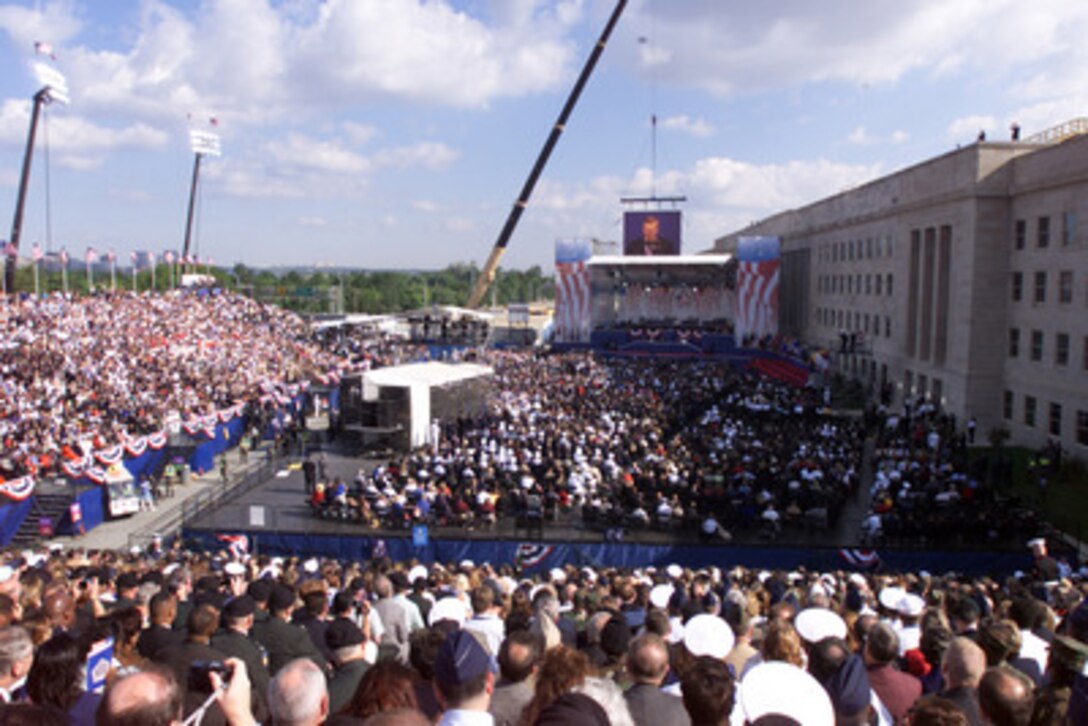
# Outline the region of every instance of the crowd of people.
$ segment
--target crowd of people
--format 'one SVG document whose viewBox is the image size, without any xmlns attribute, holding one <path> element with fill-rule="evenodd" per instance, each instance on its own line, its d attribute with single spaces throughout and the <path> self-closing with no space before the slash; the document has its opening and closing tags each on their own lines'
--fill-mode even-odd
<svg viewBox="0 0 1088 726">
<path fill-rule="evenodd" d="M 308 325 L 295 314 L 232 293 L 178 290 L 166 293 L 103 293 L 89 296 L 61 295 L 12 297 L 0 304 L 0 438 L 5 452 L 0 460 L 0 479 L 58 473 L 64 458 L 82 458 L 86 452 L 125 443 L 126 438 L 161 432 L 171 420 L 180 423 L 243 403 L 256 409 L 270 393 L 284 394 L 285 386 L 313 380 L 344 369 L 347 359 L 312 343 Z"/>
<path fill-rule="evenodd" d="M 589 525 L 611 530 L 657 528 L 727 539 L 734 530 L 765 532 L 773 538 L 785 526 L 833 527 L 846 501 L 859 487 L 863 439 L 860 422 L 828 415 L 820 391 L 786 385 L 722 362 L 599 359 L 583 354 L 537 355 L 521 352 L 489 352 L 481 359 L 494 367 L 493 392 L 488 410 L 480 415 L 443 422 L 435 443 L 361 473 L 353 484 L 330 482 L 337 497 L 326 486 L 320 494 L 322 504 L 356 507 L 367 521 L 389 525 L 426 522 L 444 525 L 489 526 L 497 516 L 556 515 L 572 511 Z"/>
<path fill-rule="evenodd" d="M 247 555 L 242 547 L 208 554 L 155 544 L 147 551 L 35 550 L 5 555 L 0 573 L 0 723 L 194 724 L 473 724 L 477 726 L 589 725 L 860 724 L 1082 724 L 1088 719 L 1088 580 L 1056 578 L 1044 543 L 1038 543 L 1033 571 L 1004 579 L 955 575 L 758 571 L 738 567 L 613 569 L 564 566 L 530 574 L 505 564 L 391 562 L 384 558 L 351 562 Z"/>
<path fill-rule="evenodd" d="M 975 434 L 973 423 L 958 428 L 955 420 L 926 400 L 907 400 L 900 408 L 881 407 L 871 418 L 871 428 L 875 433 L 874 477 L 870 487 L 871 511 L 862 524 L 862 533 L 870 543 L 928 546 L 966 543 L 995 546 L 1025 541 L 1043 526 L 1035 512 L 1008 498 L 999 497 L 986 466 L 973 465 L 967 439 Z"/>
</svg>

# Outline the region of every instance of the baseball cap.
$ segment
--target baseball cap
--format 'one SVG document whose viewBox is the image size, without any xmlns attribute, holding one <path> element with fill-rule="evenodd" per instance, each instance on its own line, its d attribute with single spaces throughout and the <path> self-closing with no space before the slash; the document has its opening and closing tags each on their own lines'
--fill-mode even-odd
<svg viewBox="0 0 1088 726">
<path fill-rule="evenodd" d="M 346 647 L 363 644 L 364 638 L 361 629 L 350 620 L 346 618 L 336 618 L 329 625 L 325 633 L 326 644 L 331 651 Z"/>
<path fill-rule="evenodd" d="M 462 630 L 451 633 L 441 647 L 436 656 L 434 667 L 435 680 L 440 687 L 449 688 L 457 688 L 479 677 L 490 670 L 490 657 L 474 635 Z"/>
</svg>

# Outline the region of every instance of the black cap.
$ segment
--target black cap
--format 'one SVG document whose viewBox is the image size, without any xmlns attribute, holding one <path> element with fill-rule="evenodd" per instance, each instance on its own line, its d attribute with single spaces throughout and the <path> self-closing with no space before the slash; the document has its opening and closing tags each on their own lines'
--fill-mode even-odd
<svg viewBox="0 0 1088 726">
<path fill-rule="evenodd" d="M 221 577 L 217 575 L 206 575 L 199 578 L 194 585 L 194 590 L 199 591 L 213 592 L 219 589 L 222 583 Z"/>
<path fill-rule="evenodd" d="M 252 597 L 256 603 L 267 603 L 273 588 L 273 583 L 267 580 L 262 579 L 250 583 L 247 588 L 247 594 Z"/>
<path fill-rule="evenodd" d="M 293 589 L 283 584 L 277 584 L 273 586 L 269 599 L 269 610 L 273 612 L 279 612 L 289 609 L 295 602 L 295 593 Z"/>
<path fill-rule="evenodd" d="M 116 586 L 118 590 L 125 590 L 138 587 L 139 583 L 139 579 L 135 572 L 127 572 L 120 573 L 116 580 Z"/>
<path fill-rule="evenodd" d="M 363 644 L 364 638 L 361 629 L 350 620 L 345 618 L 336 618 L 327 626 L 325 637 L 327 647 L 332 650 Z"/>
<path fill-rule="evenodd" d="M 255 612 L 256 607 L 254 599 L 248 595 L 243 595 L 231 599 L 226 605 L 224 609 L 224 614 L 228 617 L 234 619 L 247 617 Z"/>
</svg>

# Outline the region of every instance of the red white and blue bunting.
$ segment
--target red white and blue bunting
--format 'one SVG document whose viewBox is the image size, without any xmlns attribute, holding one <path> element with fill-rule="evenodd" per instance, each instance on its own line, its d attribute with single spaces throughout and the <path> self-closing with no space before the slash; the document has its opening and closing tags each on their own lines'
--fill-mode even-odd
<svg viewBox="0 0 1088 726">
<path fill-rule="evenodd" d="M 34 478 L 30 475 L 9 481 L 0 482 L 0 494 L 1 494 L 15 501 L 23 501 L 33 493 L 36 483 Z"/>
</svg>

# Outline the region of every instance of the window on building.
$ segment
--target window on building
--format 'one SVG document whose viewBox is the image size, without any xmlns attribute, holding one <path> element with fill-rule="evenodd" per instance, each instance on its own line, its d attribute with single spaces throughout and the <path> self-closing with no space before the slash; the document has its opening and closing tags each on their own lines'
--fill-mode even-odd
<svg viewBox="0 0 1088 726">
<path fill-rule="evenodd" d="M 883 286 L 883 276 L 879 274 L 874 275 L 875 281 L 875 295 L 879 296 L 883 294 L 882 290 Z"/>
<path fill-rule="evenodd" d="M 1057 333 L 1055 337 L 1055 363 L 1057 366 L 1064 367 L 1068 366 L 1070 349 L 1070 336 L 1066 333 Z"/>
<path fill-rule="evenodd" d="M 1031 361 L 1041 362 L 1043 358 L 1044 342 L 1044 335 L 1042 331 L 1038 330 L 1033 330 L 1031 334 Z"/>
<path fill-rule="evenodd" d="M 1015 245 L 1015 249 L 1020 250 L 1024 249 L 1026 245 L 1027 231 L 1027 221 L 1024 219 L 1019 219 L 1015 221 L 1014 241 Z"/>
<path fill-rule="evenodd" d="M 1071 304 L 1073 300 L 1073 271 L 1069 270 L 1063 270 L 1059 272 L 1059 304 Z"/>
<path fill-rule="evenodd" d="M 1034 303 L 1045 303 L 1046 299 L 1047 275 L 1047 271 L 1036 271 L 1034 279 Z"/>
<path fill-rule="evenodd" d="M 889 338 L 891 337 L 891 320 L 890 316 L 885 316 L 885 336 Z"/>
<path fill-rule="evenodd" d="M 893 277 L 892 273 L 888 273 L 886 279 L 886 294 L 890 297 L 893 293 Z"/>
<path fill-rule="evenodd" d="M 909 370 L 905 370 L 904 375 L 904 389 L 908 395 L 912 395 L 915 393 L 914 388 L 913 372 Z"/>
<path fill-rule="evenodd" d="M 938 378 L 933 378 L 931 385 L 932 399 L 937 403 L 942 405 L 944 404 L 943 395 L 943 381 Z"/>
<path fill-rule="evenodd" d="M 1037 403 L 1035 397 L 1031 396 L 1024 396 L 1024 416 L 1023 420 L 1025 425 L 1031 427 L 1035 427 L 1036 415 L 1036 407 Z"/>
<path fill-rule="evenodd" d="M 1062 407 L 1060 403 L 1051 402 L 1049 406 L 1048 429 L 1051 436 L 1061 437 L 1061 432 Z"/>
<path fill-rule="evenodd" d="M 864 279 L 865 281 L 865 294 L 869 296 L 872 292 L 871 274 L 866 274 Z"/>
<path fill-rule="evenodd" d="M 1088 411 L 1077 410 L 1077 442 L 1082 445 L 1088 445 Z"/>
<path fill-rule="evenodd" d="M 866 258 L 870 260 L 873 256 L 873 238 L 867 238 L 866 243 Z"/>
<path fill-rule="evenodd" d="M 1050 226 L 1050 218 L 1047 216 L 1040 216 L 1037 221 L 1037 246 L 1040 248 L 1045 248 L 1049 246 Z"/>
<path fill-rule="evenodd" d="M 1015 358 L 1019 356 L 1020 332 L 1018 328 L 1010 328 L 1008 335 L 1008 354 L 1010 358 Z"/>
<path fill-rule="evenodd" d="M 1011 420 L 1014 415 L 1014 395 L 1012 391 L 1006 390 L 1003 393 L 1003 418 L 1006 420 Z"/>
<path fill-rule="evenodd" d="M 1011 296 L 1013 302 L 1018 302 L 1022 300 L 1023 276 L 1023 272 L 1013 272 L 1011 276 Z"/>
<path fill-rule="evenodd" d="M 1076 213 L 1072 211 L 1065 211 L 1062 216 L 1062 224 L 1061 237 L 1063 246 L 1070 246 L 1076 243 L 1077 223 Z"/>
</svg>

